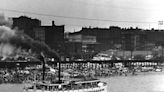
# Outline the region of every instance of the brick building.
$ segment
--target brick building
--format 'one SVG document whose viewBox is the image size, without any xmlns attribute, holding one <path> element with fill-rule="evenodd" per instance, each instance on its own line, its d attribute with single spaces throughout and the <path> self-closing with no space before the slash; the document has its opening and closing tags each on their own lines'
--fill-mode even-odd
<svg viewBox="0 0 164 92">
<path fill-rule="evenodd" d="M 87 36 L 96 36 L 96 40 L 99 44 L 100 43 L 98 48 L 96 48 L 100 50 L 98 51 L 103 51 L 105 50 L 112 49 L 129 50 L 127 51 L 136 50 L 144 50 L 146 49 L 145 45 L 152 42 L 155 43 L 159 38 L 161 41 L 162 36 L 163 37 L 161 33 L 157 31 L 154 39 L 152 36 L 153 33 L 149 32 L 148 31 L 137 28 L 121 28 L 116 26 L 112 26 L 108 28 L 82 28 L 79 32 L 75 32 Z"/>
<path fill-rule="evenodd" d="M 11 27 L 15 28 L 16 26 L 19 30 L 20 31 L 24 31 L 22 32 L 28 35 L 33 38 L 35 38 L 35 32 L 32 30 L 35 28 L 41 26 L 41 21 L 37 19 L 33 19 L 25 16 L 19 16 L 21 17 L 16 18 L 18 17 L 11 18 L 13 19 L 13 26 Z"/>
<path fill-rule="evenodd" d="M 46 26 L 41 26 L 41 21 L 37 19 L 33 19 L 25 16 L 21 16 L 17 18 L 13 18 L 13 28 L 18 28 L 19 30 L 20 31 L 26 34 L 32 38 L 41 42 L 44 42 L 45 43 L 50 47 L 56 51 L 60 53 L 63 53 L 64 49 L 64 25 L 55 25 L 54 21 L 52 21 L 52 25 Z"/>
<path fill-rule="evenodd" d="M 35 35 L 35 39 L 39 41 L 44 42 L 48 45 L 53 49 L 61 54 L 63 54 L 65 48 L 64 47 L 64 25 L 55 25 L 54 21 L 52 21 L 52 25 L 48 26 L 41 26 L 34 28 Z"/>
<path fill-rule="evenodd" d="M 97 53 L 96 48 L 98 44 L 96 40 L 96 36 L 89 36 L 83 35 L 79 33 L 70 33 L 67 39 L 68 39 L 68 40 L 65 46 L 66 46 L 66 51 L 68 56 L 72 58 L 72 57 L 76 59 L 80 58 L 81 59 L 86 59 L 84 60 L 88 59 L 88 60 L 92 58 L 95 52 L 96 54 L 96 51 Z"/>
</svg>

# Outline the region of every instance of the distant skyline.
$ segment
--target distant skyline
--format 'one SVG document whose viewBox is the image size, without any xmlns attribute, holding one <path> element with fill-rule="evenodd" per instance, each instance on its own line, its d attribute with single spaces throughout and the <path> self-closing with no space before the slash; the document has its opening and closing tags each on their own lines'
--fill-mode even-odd
<svg viewBox="0 0 164 92">
<path fill-rule="evenodd" d="M 65 25 L 65 31 L 69 32 L 78 31 L 80 30 L 82 26 L 85 27 L 98 27 L 102 28 L 106 27 L 107 28 L 110 26 L 131 27 L 137 27 L 145 29 L 153 28 L 158 29 L 158 28 L 163 29 L 163 25 L 161 26 L 158 25 L 158 21 L 164 21 L 164 0 L 111 0 L 0 0 L 0 13 L 4 13 L 6 17 L 18 17 L 22 15 L 27 16 L 41 20 L 43 25 L 51 25 L 51 21 L 54 20 L 57 26 L 58 25 Z M 46 16 L 27 13 L 28 12 L 49 15 L 55 15 L 53 16 Z M 16 10 L 14 11 L 9 11 L 11 10 Z"/>
</svg>

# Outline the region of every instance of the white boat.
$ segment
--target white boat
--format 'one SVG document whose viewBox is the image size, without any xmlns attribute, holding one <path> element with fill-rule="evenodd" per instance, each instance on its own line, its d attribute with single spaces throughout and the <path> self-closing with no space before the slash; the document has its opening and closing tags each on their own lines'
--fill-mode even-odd
<svg viewBox="0 0 164 92">
<path fill-rule="evenodd" d="M 57 83 L 47 82 L 44 80 L 40 81 L 42 82 L 37 82 L 39 81 L 35 80 L 37 78 L 34 78 L 35 81 L 33 83 L 32 82 L 30 86 L 24 88 L 24 92 L 107 92 L 107 83 L 105 82 L 103 82 L 97 79 L 87 79 L 83 80 L 85 79 L 66 81 L 62 81 L 61 83 L 60 76 L 60 62 L 59 65 L 59 81 Z M 44 79 L 44 75 L 43 74 L 43 79 Z M 44 72 L 44 69 L 43 70 Z"/>
<path fill-rule="evenodd" d="M 40 82 L 36 83 L 32 83 L 34 84 L 30 87 L 27 87 L 23 90 L 26 92 L 107 92 L 107 84 L 104 82 L 99 81 L 101 80 L 89 80 L 91 81 L 87 80 L 89 81 L 79 81 L 68 83 L 55 84 L 51 83 L 40 83 L 42 82 L 38 83 Z"/>
</svg>

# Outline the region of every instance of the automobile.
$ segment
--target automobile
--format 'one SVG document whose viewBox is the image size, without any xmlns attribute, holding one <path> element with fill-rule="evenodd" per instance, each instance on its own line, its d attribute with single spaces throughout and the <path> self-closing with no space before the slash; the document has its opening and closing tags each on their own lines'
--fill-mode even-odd
<svg viewBox="0 0 164 92">
<path fill-rule="evenodd" d="M 141 67 L 141 72 L 146 72 L 153 71 L 153 67 Z"/>
<path fill-rule="evenodd" d="M 84 61 L 84 59 L 76 59 L 76 61 Z"/>
<path fill-rule="evenodd" d="M 156 67 L 155 72 L 162 72 L 162 68 L 157 68 Z"/>
</svg>

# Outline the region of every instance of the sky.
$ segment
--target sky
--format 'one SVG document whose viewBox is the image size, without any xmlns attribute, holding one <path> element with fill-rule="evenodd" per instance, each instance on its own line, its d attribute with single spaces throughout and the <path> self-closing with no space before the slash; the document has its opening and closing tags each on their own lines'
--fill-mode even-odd
<svg viewBox="0 0 164 92">
<path fill-rule="evenodd" d="M 109 26 L 131 27 L 137 27 L 145 29 L 155 28 L 156 29 L 164 29 L 163 25 L 158 25 L 158 21 L 163 21 L 164 19 L 164 0 L 0 0 L 0 13 L 2 13 L 6 15 L 4 16 L 11 17 L 17 17 L 23 15 L 28 16 L 32 18 L 36 18 L 42 21 L 42 25 L 51 25 L 51 21 L 54 20 L 56 25 L 65 25 L 65 31 L 67 32 L 71 32 L 78 31 L 83 27 L 87 27 L 91 26 L 92 27 L 109 28 Z M 31 14 L 32 13 L 42 14 L 41 15 Z M 52 16 L 47 16 L 47 15 L 51 15 Z"/>
</svg>

